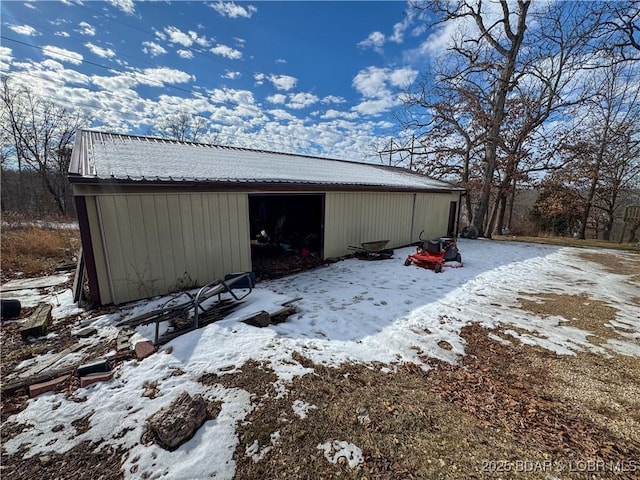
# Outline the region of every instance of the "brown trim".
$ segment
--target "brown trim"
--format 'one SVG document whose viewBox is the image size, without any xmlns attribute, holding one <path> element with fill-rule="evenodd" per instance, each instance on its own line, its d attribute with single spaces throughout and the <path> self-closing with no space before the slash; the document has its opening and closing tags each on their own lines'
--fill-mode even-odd
<svg viewBox="0 0 640 480">
<path fill-rule="evenodd" d="M 104 179 L 68 176 L 72 184 L 99 187 L 101 193 L 127 193 L 146 188 L 164 188 L 172 190 L 186 190 L 200 192 L 236 192 L 240 191 L 252 193 L 266 191 L 278 192 L 293 191 L 321 192 L 338 191 L 346 192 L 350 191 L 393 192 L 449 193 L 463 191 L 464 189 L 453 186 L 449 188 L 408 187 L 381 185 L 321 183 L 283 182 L 225 181 L 175 180 L 143 180 L 121 179 Z"/>
<path fill-rule="evenodd" d="M 84 257 L 88 280 L 90 298 L 94 303 L 101 304 L 98 279 L 93 247 L 89 223 L 85 197 L 83 196 L 75 196 L 76 209 L 79 226 Z"/>
</svg>

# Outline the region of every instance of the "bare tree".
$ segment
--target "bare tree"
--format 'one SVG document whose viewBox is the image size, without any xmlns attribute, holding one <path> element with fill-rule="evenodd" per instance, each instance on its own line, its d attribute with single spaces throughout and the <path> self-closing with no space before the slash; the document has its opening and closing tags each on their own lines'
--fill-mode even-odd
<svg viewBox="0 0 640 480">
<path fill-rule="evenodd" d="M 465 130 L 467 151 L 477 151 L 479 141 L 482 160 L 464 170 L 478 172 L 479 187 L 472 223 L 479 233 L 488 235 L 503 228 L 508 200 L 512 202 L 517 183 L 526 180 L 531 173 L 551 167 L 551 158 L 542 154 L 537 142 L 547 143 L 544 126 L 549 119 L 559 116 L 562 110 L 582 101 L 579 71 L 586 57 L 594 54 L 590 41 L 599 25 L 599 16 L 590 15 L 573 2 L 560 2 L 530 10 L 531 1 L 522 0 L 515 2 L 499 1 L 499 10 L 490 8 L 497 3 L 484 3 L 480 0 L 442 1 L 420 3 L 417 8 L 429 8 L 439 16 L 440 22 L 467 22 L 452 42 L 442 68 L 436 68 L 439 85 L 427 92 L 420 85 L 418 98 L 408 95 L 407 107 L 421 106 L 433 114 L 432 127 L 439 127 L 446 124 L 463 139 L 460 129 Z M 451 93 L 441 93 L 445 91 L 465 92 L 466 102 L 455 101 L 455 109 L 466 109 L 453 117 L 447 109 L 437 108 L 441 102 L 450 103 Z M 429 140 L 439 137 L 438 128 L 428 128 Z M 527 23 L 538 26 L 528 30 Z M 465 115 L 473 118 L 459 122 Z"/>
<path fill-rule="evenodd" d="M 190 113 L 186 110 L 181 110 L 178 112 L 168 116 L 160 121 L 156 129 L 155 133 L 165 138 L 180 141 L 196 142 L 201 141 L 207 132 L 207 124 L 206 119 L 200 116 L 196 116 Z"/>
<path fill-rule="evenodd" d="M 590 5 L 591 12 L 595 12 L 603 17 L 602 25 L 599 30 L 600 50 L 610 53 L 609 60 L 616 62 L 636 61 L 640 60 L 640 3 L 635 0 L 627 0 L 611 2 L 597 2 Z"/>
<path fill-rule="evenodd" d="M 591 146 L 587 164 L 588 186 L 586 191 L 584 208 L 579 236 L 584 239 L 591 209 L 595 206 L 599 191 L 606 185 L 609 206 L 605 209 L 609 215 L 608 226 L 612 224 L 617 199 L 623 180 L 634 162 L 638 162 L 638 150 L 637 143 L 640 138 L 640 94 L 637 87 L 639 78 L 637 68 L 614 62 L 610 67 L 597 72 L 597 93 L 588 105 L 590 122 L 585 125 L 584 139 Z"/>
<path fill-rule="evenodd" d="M 484 140 L 484 165 L 480 193 L 473 217 L 473 225 L 480 235 L 484 234 L 485 221 L 489 206 L 491 190 L 497 165 L 501 130 L 505 117 L 505 107 L 508 94 L 516 85 L 517 60 L 525 37 L 527 15 L 531 4 L 531 0 L 517 0 L 515 11 L 511 11 L 511 5 L 505 0 L 501 0 L 502 15 L 495 21 L 488 24 L 485 5 L 479 0 L 473 3 L 464 1 L 448 2 L 436 2 L 435 6 L 444 16 L 444 21 L 454 21 L 464 19 L 471 19 L 478 31 L 475 36 L 462 36 L 452 47 L 453 52 L 467 61 L 466 67 L 450 79 L 457 83 L 463 82 L 475 89 L 480 86 L 488 92 Z"/>
<path fill-rule="evenodd" d="M 55 203 L 59 214 L 66 215 L 69 211 L 69 188 L 67 176 L 72 145 L 76 132 L 89 122 L 88 116 L 78 111 L 73 111 L 37 96 L 29 88 L 22 86 L 13 87 L 8 77 L 2 77 L 2 89 L 0 96 L 2 111 L 0 118 L 0 129 L 3 141 L 8 141 L 3 150 L 3 163 L 8 166 L 12 161 L 20 171 L 26 169 L 37 172 L 44 189 Z"/>
<path fill-rule="evenodd" d="M 432 177 L 447 180 L 457 179 L 460 185 L 470 192 L 477 192 L 480 185 L 475 167 L 479 164 L 484 130 L 477 125 L 477 112 L 481 111 L 477 104 L 477 97 L 466 89 L 448 85 L 444 82 L 437 85 L 429 84 L 430 80 L 423 76 L 416 90 L 407 93 L 404 98 L 405 109 L 400 120 L 406 129 L 412 131 L 416 139 L 411 150 L 413 168 Z M 465 216 L 470 222 L 473 216 L 472 195 L 465 195 Z M 431 112 L 431 116 L 420 115 L 425 111 Z"/>
</svg>

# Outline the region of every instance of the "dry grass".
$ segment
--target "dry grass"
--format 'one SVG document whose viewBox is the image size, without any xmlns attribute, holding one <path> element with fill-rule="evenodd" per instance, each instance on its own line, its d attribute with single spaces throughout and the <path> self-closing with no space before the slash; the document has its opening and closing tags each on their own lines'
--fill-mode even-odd
<svg viewBox="0 0 640 480">
<path fill-rule="evenodd" d="M 51 229 L 36 227 L 29 227 L 25 228 L 3 228 L 1 239 L 2 281 L 13 278 L 19 274 L 23 274 L 28 277 L 52 274 L 57 266 L 73 262 L 76 257 L 80 247 L 80 238 L 79 231 L 67 229 Z"/>
<path fill-rule="evenodd" d="M 624 259 L 603 253 L 589 252 L 581 252 L 579 256 L 585 260 L 600 264 L 609 273 L 625 275 L 630 275 L 636 277 L 640 277 L 638 273 L 640 270 L 640 256 Z"/>
<path fill-rule="evenodd" d="M 541 237 L 525 236 L 503 235 L 493 235 L 491 239 L 499 241 L 510 241 L 536 243 L 583 248 L 603 248 L 621 250 L 625 250 L 640 253 L 640 243 L 629 243 L 625 242 L 621 243 L 610 241 L 587 239 L 584 240 L 570 237 Z"/>
<path fill-rule="evenodd" d="M 338 478 L 354 479 L 441 478 L 464 479 L 481 473 L 483 460 L 494 459 L 500 454 L 505 458 L 526 458 L 529 451 L 511 440 L 508 435 L 443 400 L 434 392 L 429 378 L 421 369 L 410 365 L 393 374 L 382 373 L 379 366 L 345 365 L 337 369 L 308 363 L 316 372 L 295 380 L 288 388 L 288 395 L 281 398 L 264 398 L 239 430 L 241 442 L 235 453 L 237 479 L 271 478 L 275 479 Z M 317 445 L 334 440 L 346 440 L 362 449 L 364 462 L 355 468 L 349 468 L 345 462 L 329 463 Z M 255 462 L 245 451 L 257 441 L 260 448 L 273 447 L 262 460 Z M 306 419 L 298 418 L 291 407 L 296 399 L 318 408 L 310 410 Z M 280 438 L 272 443 L 272 435 L 279 431 Z"/>
<path fill-rule="evenodd" d="M 428 373 L 411 363 L 393 373 L 383 373 L 378 365 L 344 365 L 336 369 L 314 364 L 300 355 L 295 359 L 315 372 L 296 379 L 287 386 L 288 395 L 274 396 L 275 376 L 267 364 L 253 362 L 241 371 L 228 375 L 203 377 L 203 383 L 248 388 L 254 396 L 255 409 L 238 428 L 240 443 L 235 453 L 237 479 L 271 478 L 276 479 L 386 479 L 549 478 L 550 466 L 525 473 L 516 469 L 517 461 L 541 462 L 556 467 L 563 462 L 591 461 L 609 465 L 638 458 L 640 454 L 640 365 L 624 358 L 605 359 L 592 354 L 580 354 L 574 358 L 562 357 L 540 348 L 523 345 L 514 341 L 509 345 L 490 339 L 487 329 L 475 325 L 463 328 L 468 353 L 457 366 L 433 360 Z M 344 462 L 328 463 L 318 445 L 331 440 L 344 440 L 357 446 L 363 451 L 363 463 L 352 469 Z M 292 403 L 297 400 L 314 406 L 303 420 L 293 412 Z M 615 475 L 610 471 L 598 471 L 597 478 L 634 478 L 635 472 L 625 472 Z M 246 451 L 256 443 L 267 452 L 257 463 Z M 591 478 L 585 471 L 564 471 L 561 477 L 570 479 Z"/>
<path fill-rule="evenodd" d="M 518 298 L 521 308 L 542 317 L 555 316 L 561 316 L 572 326 L 590 332 L 592 337 L 589 341 L 595 344 L 601 343 L 609 339 L 623 339 L 608 322 L 615 320 L 617 309 L 601 301 L 590 299 L 587 294 L 573 295 L 543 294 L 526 294 L 535 299 Z"/>
</svg>

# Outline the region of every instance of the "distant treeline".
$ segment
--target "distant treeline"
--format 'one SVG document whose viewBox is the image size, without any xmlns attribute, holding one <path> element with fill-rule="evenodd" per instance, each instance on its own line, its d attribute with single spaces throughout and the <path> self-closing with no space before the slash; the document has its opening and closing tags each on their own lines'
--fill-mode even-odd
<svg viewBox="0 0 640 480">
<path fill-rule="evenodd" d="M 61 216 L 60 208 L 43 183 L 41 175 L 34 171 L 27 170 L 19 171 L 2 167 L 1 172 L 1 208 L 3 215 L 7 212 L 12 212 L 31 217 L 43 218 Z M 61 183 L 66 183 L 62 189 L 62 201 L 66 208 L 65 216 L 75 217 L 75 205 L 70 184 L 65 178 Z"/>
</svg>

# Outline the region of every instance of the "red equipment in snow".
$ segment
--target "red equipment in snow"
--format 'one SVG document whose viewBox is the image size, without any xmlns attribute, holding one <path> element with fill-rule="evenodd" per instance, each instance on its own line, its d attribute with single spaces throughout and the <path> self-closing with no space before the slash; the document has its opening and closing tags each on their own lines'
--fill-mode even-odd
<svg viewBox="0 0 640 480">
<path fill-rule="evenodd" d="M 417 249 L 416 253 L 408 256 L 404 263 L 405 267 L 411 265 L 412 263 L 420 267 L 434 270 L 435 273 L 440 273 L 445 265 L 445 262 L 454 261 L 458 263 L 457 267 L 462 267 L 462 261 L 455 239 L 451 238 L 437 238 L 439 239 L 423 240 Z"/>
</svg>

